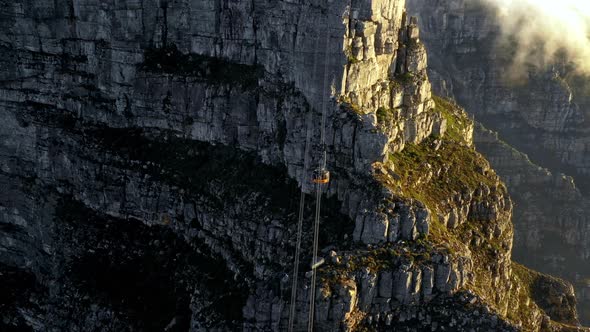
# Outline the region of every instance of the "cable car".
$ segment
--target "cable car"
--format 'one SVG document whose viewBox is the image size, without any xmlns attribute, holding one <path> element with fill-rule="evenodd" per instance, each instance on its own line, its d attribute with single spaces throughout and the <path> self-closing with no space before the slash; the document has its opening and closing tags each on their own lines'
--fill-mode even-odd
<svg viewBox="0 0 590 332">
<path fill-rule="evenodd" d="M 328 171 L 324 168 L 319 168 L 315 170 L 314 171 L 312 177 L 312 182 L 318 184 L 325 184 L 329 183 L 330 179 L 330 172 Z"/>
</svg>

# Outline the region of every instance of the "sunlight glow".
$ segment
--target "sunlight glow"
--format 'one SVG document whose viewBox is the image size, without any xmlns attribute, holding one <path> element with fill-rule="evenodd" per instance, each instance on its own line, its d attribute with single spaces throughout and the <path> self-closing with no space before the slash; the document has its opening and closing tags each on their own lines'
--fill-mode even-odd
<svg viewBox="0 0 590 332">
<path fill-rule="evenodd" d="M 501 21 L 501 28 L 505 41 L 512 39 L 517 42 L 516 56 L 514 60 L 514 65 L 531 64 L 541 66 L 549 65 L 559 51 L 565 52 L 569 61 L 574 63 L 578 71 L 590 75 L 590 0 L 483 0 L 495 9 Z"/>
</svg>

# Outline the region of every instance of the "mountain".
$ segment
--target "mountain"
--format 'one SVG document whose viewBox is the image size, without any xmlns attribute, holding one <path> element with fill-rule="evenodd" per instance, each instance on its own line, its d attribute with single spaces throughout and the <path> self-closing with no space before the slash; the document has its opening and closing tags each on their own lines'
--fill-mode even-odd
<svg viewBox="0 0 590 332">
<path fill-rule="evenodd" d="M 296 331 L 305 329 L 312 313 L 316 330 L 577 331 L 579 327 L 572 286 L 565 281 L 532 271 L 511 261 L 513 237 L 512 204 L 505 186 L 473 144 L 474 123 L 458 105 L 431 94 L 426 51 L 419 37 L 418 21 L 407 16 L 403 0 L 382 0 L 345 2 L 148 0 L 106 1 L 92 0 L 1 1 L 0 18 L 0 118 L 0 182 L 4 189 L 0 197 L 0 280 L 3 285 L 0 316 L 3 331 L 176 331 L 287 330 L 300 215 L 302 219 L 302 241 L 294 317 Z M 317 245 L 325 263 L 317 269 L 317 291 L 312 298 L 312 245 Z M 328 180 L 313 170 L 324 163 L 330 172 L 330 183 L 314 185 L 313 180 Z M 316 220 L 320 220 L 316 242 L 314 232 Z"/>
<path fill-rule="evenodd" d="M 516 205 L 514 212 L 515 238 L 514 254 L 517 260 L 546 273 L 554 274 L 574 282 L 580 302 L 580 313 L 584 322 L 590 323 L 590 297 L 588 261 L 590 257 L 590 248 L 587 240 L 590 236 L 590 208 L 588 194 L 588 164 L 586 147 L 589 137 L 587 122 L 589 106 L 587 90 L 588 80 L 578 74 L 567 59 L 559 59 L 546 68 L 530 66 L 523 68 L 524 76 L 514 80 L 513 57 L 518 44 L 507 44 L 506 38 L 500 38 L 501 23 L 490 9 L 476 1 L 409 0 L 409 11 L 420 18 L 423 42 L 428 46 L 430 58 L 430 74 L 435 92 L 457 100 L 479 123 L 498 133 L 501 141 L 486 139 L 476 147 L 489 159 L 506 185 Z M 485 129 L 475 136 L 489 137 Z"/>
</svg>

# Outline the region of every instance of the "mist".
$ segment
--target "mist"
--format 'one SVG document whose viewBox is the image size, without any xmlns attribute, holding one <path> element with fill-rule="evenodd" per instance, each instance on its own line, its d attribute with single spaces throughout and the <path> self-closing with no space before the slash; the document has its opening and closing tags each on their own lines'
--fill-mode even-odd
<svg viewBox="0 0 590 332">
<path fill-rule="evenodd" d="M 579 74 L 590 75 L 590 0 L 481 0 L 491 6 L 500 21 L 502 37 L 499 41 L 499 45 L 503 47 L 511 47 L 515 53 L 512 59 L 513 74 L 521 73 L 530 65 L 538 67 L 545 67 L 553 65 L 559 57 L 566 58 Z"/>
</svg>

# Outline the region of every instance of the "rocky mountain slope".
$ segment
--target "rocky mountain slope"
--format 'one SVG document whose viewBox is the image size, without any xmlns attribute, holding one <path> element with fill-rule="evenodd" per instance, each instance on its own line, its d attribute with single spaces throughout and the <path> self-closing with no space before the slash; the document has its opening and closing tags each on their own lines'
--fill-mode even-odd
<svg viewBox="0 0 590 332">
<path fill-rule="evenodd" d="M 492 10 L 483 5 L 484 1 L 467 1 L 409 0 L 408 4 L 410 12 L 420 18 L 423 40 L 430 50 L 431 76 L 436 91 L 446 96 L 453 97 L 487 127 L 498 132 L 512 145 L 528 154 L 535 160 L 553 169 L 579 176 L 579 184 L 587 187 L 588 163 L 585 146 L 590 136 L 586 123 L 588 106 L 586 84 L 576 75 L 574 70 L 566 60 L 558 61 L 547 68 L 539 68 L 531 65 L 518 71 L 513 67 L 515 53 L 520 46 L 500 38 L 500 24 Z"/>
<path fill-rule="evenodd" d="M 459 107 L 432 95 L 426 68 L 426 50 L 420 41 L 416 20 L 406 17 L 404 0 L 310 2 L 274 1 L 233 2 L 173 1 L 0 1 L 0 106 L 0 182 L 4 189 L 0 197 L 0 279 L 5 286 L 0 303 L 1 330 L 58 331 L 172 331 L 279 330 L 286 329 L 300 190 L 311 193 L 310 172 L 323 156 L 322 135 L 332 180 L 323 192 L 320 249 L 327 262 L 320 270 L 315 314 L 317 330 L 454 330 L 458 331 L 579 330 L 572 287 L 564 281 L 534 272 L 512 262 L 512 204 L 504 186 L 484 158 L 473 149 L 473 124 Z M 305 275 L 311 255 L 311 216 L 315 206 L 309 198 L 305 211 L 304 244 L 296 316 L 297 329 L 305 329 L 309 306 L 309 280 Z"/>
<path fill-rule="evenodd" d="M 586 268 L 587 252 L 585 243 L 589 235 L 586 213 L 590 208 L 589 202 L 575 186 L 573 179 L 562 174 L 554 174 L 548 170 L 532 163 L 528 157 L 499 139 L 497 134 L 480 126 L 475 132 L 475 142 L 478 149 L 484 152 L 492 165 L 506 184 L 516 206 L 514 210 L 515 235 L 513 255 L 515 260 L 524 262 L 529 266 L 544 272 L 558 275 L 574 283 L 579 304 L 580 317 L 585 320 L 589 319 L 590 287 L 588 280 L 590 273 Z"/>
<path fill-rule="evenodd" d="M 503 142 L 491 137 L 485 129 L 475 136 L 484 139 L 477 147 L 490 161 L 501 177 L 515 201 L 515 256 L 536 269 L 563 277 L 575 283 L 580 300 L 580 312 L 585 322 L 590 322 L 589 273 L 585 268 L 589 258 L 590 207 L 588 198 L 587 145 L 589 138 L 587 122 L 589 106 L 587 80 L 578 76 L 567 61 L 559 61 L 546 70 L 533 66 L 525 67 L 515 80 L 512 56 L 518 47 L 499 38 L 501 28 L 492 11 L 476 1 L 409 0 L 409 11 L 420 18 L 423 40 L 430 50 L 430 75 L 436 92 L 456 99 L 467 111 L 488 128 L 498 132 Z M 527 154 L 519 153 L 507 145 L 511 146 Z"/>
</svg>

